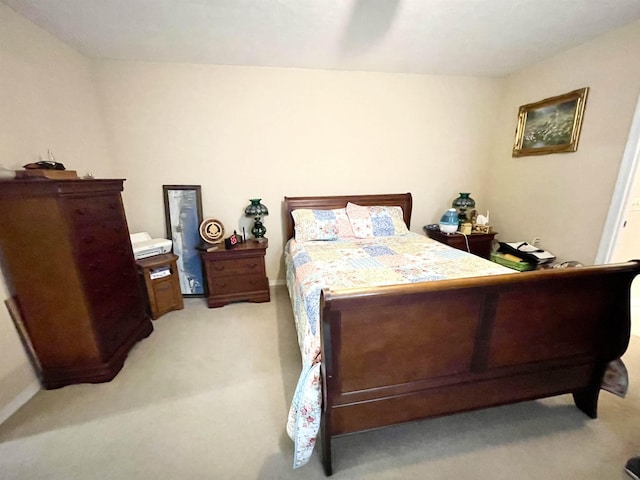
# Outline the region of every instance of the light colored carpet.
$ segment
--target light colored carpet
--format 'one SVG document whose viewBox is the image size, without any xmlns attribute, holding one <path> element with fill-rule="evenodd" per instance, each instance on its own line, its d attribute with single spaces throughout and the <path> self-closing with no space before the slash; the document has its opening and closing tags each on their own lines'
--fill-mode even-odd
<svg viewBox="0 0 640 480">
<path fill-rule="evenodd" d="M 120 373 L 111 383 L 72 386 L 50 391 L 42 391 L 0 427 L 0 479 L 5 480 L 52 479 L 56 480 L 131 479 L 324 479 L 318 450 L 308 465 L 292 470 L 292 443 L 283 431 L 289 403 L 299 372 L 300 360 L 286 287 L 277 287 L 269 304 L 238 303 L 219 309 L 207 309 L 204 299 L 186 299 L 183 311 L 169 313 L 154 322 L 155 332 L 134 348 Z M 599 406 L 599 419 L 591 420 L 578 410 L 567 396 L 467 413 L 340 438 L 334 441 L 334 479 L 624 479 L 623 466 L 629 456 L 640 454 L 640 385 L 633 380 L 640 377 L 640 338 L 634 336 L 624 359 L 631 376 L 630 391 L 624 400 L 602 391 Z"/>
</svg>

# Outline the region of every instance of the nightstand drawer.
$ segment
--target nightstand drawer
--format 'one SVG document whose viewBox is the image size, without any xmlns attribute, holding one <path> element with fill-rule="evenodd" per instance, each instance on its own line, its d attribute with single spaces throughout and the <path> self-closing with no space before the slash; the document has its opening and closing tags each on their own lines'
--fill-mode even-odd
<svg viewBox="0 0 640 480">
<path fill-rule="evenodd" d="M 489 234 L 475 233 L 466 236 L 459 233 L 447 234 L 438 231 L 430 230 L 426 227 L 423 227 L 429 238 L 457 249 L 471 253 L 489 260 L 492 249 L 492 243 L 494 238 L 497 233 L 487 233 Z"/>
<path fill-rule="evenodd" d="M 235 277 L 225 277 L 213 279 L 213 281 L 209 283 L 210 295 L 220 295 L 244 292 L 251 292 L 268 289 L 268 282 L 265 276 L 259 273 L 257 274 L 252 274 Z"/>
<path fill-rule="evenodd" d="M 243 258 L 227 260 L 217 260 L 209 263 L 208 267 L 211 272 L 213 277 L 259 274 L 264 275 L 263 268 L 264 263 L 261 257 L 254 257 L 252 258 Z"/>
</svg>

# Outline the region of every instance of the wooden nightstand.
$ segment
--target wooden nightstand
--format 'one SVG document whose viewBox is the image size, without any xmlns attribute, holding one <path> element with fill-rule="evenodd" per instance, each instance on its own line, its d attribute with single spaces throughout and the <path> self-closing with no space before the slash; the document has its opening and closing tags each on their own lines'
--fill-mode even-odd
<svg viewBox="0 0 640 480">
<path fill-rule="evenodd" d="M 184 308 L 183 298 L 181 292 L 176 261 L 179 257 L 172 253 L 166 253 L 142 259 L 136 261 L 140 275 L 143 277 L 149 303 L 152 319 L 156 319 L 168 312 L 174 310 L 179 310 Z"/>
<path fill-rule="evenodd" d="M 481 233 L 474 233 L 467 236 L 470 253 L 474 254 L 483 258 L 490 259 L 492 241 L 496 234 L 496 233 L 483 234 Z M 467 244 L 464 235 L 460 234 L 460 233 L 448 234 L 443 233 L 437 230 L 430 230 L 424 227 L 425 231 L 430 238 L 447 245 L 460 250 L 467 251 Z"/>
<path fill-rule="evenodd" d="M 232 302 L 240 301 L 261 302 L 270 302 L 269 286 L 265 268 L 265 255 L 268 245 L 268 241 L 265 237 L 262 241 L 250 240 L 239 244 L 228 250 L 221 245 L 220 249 L 209 252 L 201 252 L 208 288 L 208 294 L 207 303 L 210 308 L 220 307 Z"/>
</svg>

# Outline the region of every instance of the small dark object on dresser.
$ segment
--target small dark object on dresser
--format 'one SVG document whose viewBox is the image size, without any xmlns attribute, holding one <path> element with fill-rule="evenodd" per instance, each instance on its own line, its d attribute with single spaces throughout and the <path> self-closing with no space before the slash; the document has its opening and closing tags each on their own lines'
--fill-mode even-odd
<svg viewBox="0 0 640 480">
<path fill-rule="evenodd" d="M 32 169 L 55 170 L 65 170 L 65 166 L 61 163 L 53 161 L 40 161 L 33 163 L 28 163 L 22 167 L 28 170 Z"/>
</svg>

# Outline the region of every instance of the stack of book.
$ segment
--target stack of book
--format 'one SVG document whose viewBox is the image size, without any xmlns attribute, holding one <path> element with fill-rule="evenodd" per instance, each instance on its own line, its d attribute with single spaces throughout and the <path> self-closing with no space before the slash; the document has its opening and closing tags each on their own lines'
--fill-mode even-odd
<svg viewBox="0 0 640 480">
<path fill-rule="evenodd" d="M 533 263 L 525 261 L 521 258 L 511 254 L 507 253 L 495 252 L 491 252 L 490 260 L 494 262 L 513 269 L 519 271 L 523 271 L 534 270 L 537 265 Z"/>
<path fill-rule="evenodd" d="M 150 272 L 150 279 L 152 280 L 166 277 L 172 274 L 169 266 L 164 266 L 159 268 L 151 269 Z"/>
</svg>

